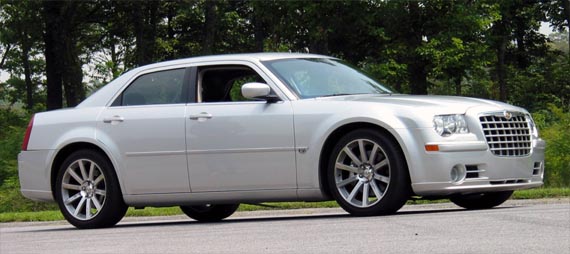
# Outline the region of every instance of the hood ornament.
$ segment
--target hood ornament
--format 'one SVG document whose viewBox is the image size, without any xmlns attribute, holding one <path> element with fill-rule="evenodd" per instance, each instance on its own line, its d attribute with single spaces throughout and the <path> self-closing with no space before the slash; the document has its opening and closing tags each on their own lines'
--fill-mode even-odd
<svg viewBox="0 0 570 254">
<path fill-rule="evenodd" d="M 505 110 L 504 112 L 503 110 L 503 116 L 508 120 L 510 120 L 512 117 L 512 113 Z"/>
</svg>

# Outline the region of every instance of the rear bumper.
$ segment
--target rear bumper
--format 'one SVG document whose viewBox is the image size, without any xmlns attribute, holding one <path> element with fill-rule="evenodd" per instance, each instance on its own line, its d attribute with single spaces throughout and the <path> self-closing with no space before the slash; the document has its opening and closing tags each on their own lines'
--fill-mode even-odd
<svg viewBox="0 0 570 254">
<path fill-rule="evenodd" d="M 54 201 L 51 191 L 49 165 L 51 165 L 48 158 L 54 152 L 51 150 L 39 150 L 35 151 L 23 151 L 18 154 L 18 169 L 22 195 L 30 199 L 40 201 Z"/>
</svg>

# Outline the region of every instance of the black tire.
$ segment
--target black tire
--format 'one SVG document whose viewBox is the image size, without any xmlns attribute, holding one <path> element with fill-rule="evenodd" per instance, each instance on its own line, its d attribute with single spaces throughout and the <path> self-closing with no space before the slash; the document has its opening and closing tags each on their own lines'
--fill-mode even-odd
<svg viewBox="0 0 570 254">
<path fill-rule="evenodd" d="M 238 208 L 240 204 L 220 204 L 216 205 L 206 204 L 208 205 L 184 206 L 180 206 L 181 210 L 189 217 L 198 221 L 203 222 L 215 222 L 220 221 L 228 217 L 234 213 Z"/>
<path fill-rule="evenodd" d="M 403 155 L 397 144 L 384 134 L 372 129 L 358 129 L 347 134 L 340 139 L 333 149 L 328 162 L 327 178 L 331 194 L 343 209 L 354 216 L 369 216 L 393 214 L 403 206 L 409 198 L 411 193 L 408 169 Z M 353 155 L 358 157 L 360 164 L 349 156 L 345 148 L 353 152 Z M 367 162 L 362 158 L 361 145 L 365 151 Z M 343 169 L 337 165 L 347 167 L 350 169 Z M 382 164 L 387 161 L 387 165 L 377 167 Z M 358 147 L 352 148 L 355 142 Z M 355 168 L 359 171 L 353 172 Z M 374 148 L 376 144 L 379 148 Z M 353 191 L 357 194 L 352 195 Z M 373 151 L 375 155 L 371 156 Z"/>
<path fill-rule="evenodd" d="M 462 195 L 450 197 L 450 200 L 455 204 L 461 207 L 468 209 L 489 209 L 494 207 L 500 205 L 510 198 L 514 191 L 503 191 L 501 192 L 493 192 L 474 194 L 466 195 Z"/>
<path fill-rule="evenodd" d="M 56 178 L 55 193 L 55 198 L 63 215 L 68 222 L 78 228 L 82 229 L 101 228 L 113 226 L 121 220 L 125 214 L 128 208 L 124 203 L 118 181 L 112 165 L 106 157 L 95 151 L 91 150 L 80 150 L 73 153 L 67 157 L 60 168 Z M 83 165 L 84 170 L 81 169 L 80 164 Z"/>
</svg>

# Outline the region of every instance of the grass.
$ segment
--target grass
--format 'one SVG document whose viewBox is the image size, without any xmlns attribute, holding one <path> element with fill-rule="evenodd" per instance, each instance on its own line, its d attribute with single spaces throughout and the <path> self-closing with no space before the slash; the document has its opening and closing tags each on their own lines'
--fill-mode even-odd
<svg viewBox="0 0 570 254">
<path fill-rule="evenodd" d="M 324 202 L 288 202 L 266 203 L 258 205 L 242 204 L 238 211 L 251 211 L 260 210 L 283 209 L 321 208 L 339 207 L 334 201 L 326 201 Z M 43 221 L 55 221 L 64 219 L 60 212 L 56 210 L 52 211 L 22 212 L 12 212 L 0 213 L 0 222 L 20 222 Z M 512 199 L 534 199 L 551 198 L 570 197 L 570 188 L 537 188 L 539 189 L 522 190 L 514 192 Z M 126 216 L 136 217 L 139 216 L 162 216 L 179 215 L 183 214 L 178 207 L 148 207 L 144 209 L 139 209 L 129 208 Z M 406 205 L 423 204 L 449 202 L 444 198 L 443 200 L 411 200 Z"/>
<path fill-rule="evenodd" d="M 566 197 L 570 197 L 570 188 L 539 188 L 535 189 L 532 189 L 515 191 L 513 195 L 512 199 L 532 199 L 553 198 Z"/>
</svg>

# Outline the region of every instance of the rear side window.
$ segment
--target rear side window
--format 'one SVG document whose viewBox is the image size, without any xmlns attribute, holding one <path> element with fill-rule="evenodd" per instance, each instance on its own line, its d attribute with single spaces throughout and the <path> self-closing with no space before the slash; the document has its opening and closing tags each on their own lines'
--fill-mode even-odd
<svg viewBox="0 0 570 254">
<path fill-rule="evenodd" d="M 173 70 L 169 70 L 151 73 L 143 75 L 139 77 L 129 85 L 129 86 L 113 104 L 116 106 L 152 105 L 157 104 L 172 104 L 185 103 L 186 94 L 183 91 L 185 69 L 177 69 Z"/>
</svg>

